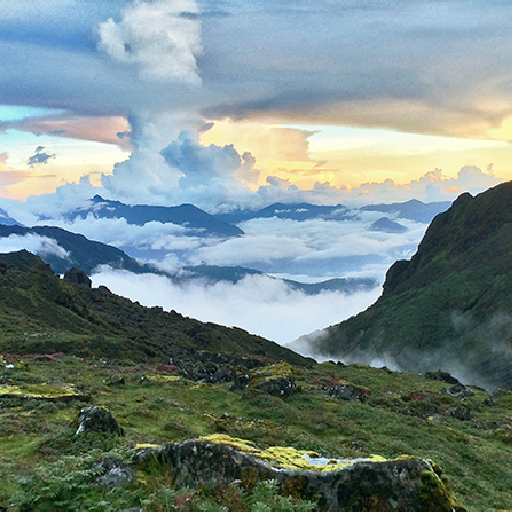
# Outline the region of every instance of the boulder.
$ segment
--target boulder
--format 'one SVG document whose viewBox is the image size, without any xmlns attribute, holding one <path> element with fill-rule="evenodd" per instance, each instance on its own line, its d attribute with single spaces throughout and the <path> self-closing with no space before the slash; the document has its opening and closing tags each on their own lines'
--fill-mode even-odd
<svg viewBox="0 0 512 512">
<path fill-rule="evenodd" d="M 360 387 L 347 383 L 340 383 L 342 384 L 337 384 L 329 388 L 329 396 L 340 399 L 348 400 L 352 400 L 357 399 L 363 402 L 372 394 L 370 388 Z"/>
<path fill-rule="evenodd" d="M 114 419 L 108 409 L 98 406 L 91 406 L 80 411 L 74 424 L 77 426 L 76 435 L 78 435 L 92 431 L 101 431 L 116 434 L 120 436 L 124 435 L 124 429 L 120 427 L 116 419 Z"/>
<path fill-rule="evenodd" d="M 255 389 L 262 391 L 274 396 L 283 397 L 291 396 L 297 389 L 296 383 L 293 378 L 293 367 L 285 363 L 282 363 L 273 365 L 255 368 L 250 371 L 249 387 Z"/>
<path fill-rule="evenodd" d="M 474 395 L 470 388 L 461 383 L 459 383 L 449 388 L 444 388 L 439 392 L 453 396 L 451 397 L 462 399 Z"/>
<path fill-rule="evenodd" d="M 224 486 L 239 480 L 245 488 L 250 489 L 260 481 L 275 479 L 283 493 L 299 498 L 320 499 L 319 506 L 327 512 L 363 510 L 395 510 L 444 512 L 465 511 L 456 502 L 445 479 L 440 477 L 440 470 L 435 464 L 420 458 L 402 458 L 387 461 L 377 457 L 340 461 L 319 458 L 317 454 L 301 452 L 288 447 L 272 447 L 262 450 L 248 441 L 219 435 L 167 445 L 163 447 L 138 451 L 135 460 L 142 464 L 156 459 L 168 467 L 176 488 Z M 323 461 L 321 465 L 316 464 L 318 460 Z"/>
<path fill-rule="evenodd" d="M 444 372 L 440 370 L 439 371 L 433 372 L 426 372 L 425 375 L 426 378 L 432 380 L 438 380 L 446 382 L 450 384 L 459 384 L 460 382 L 459 380 L 447 372 Z"/>
</svg>

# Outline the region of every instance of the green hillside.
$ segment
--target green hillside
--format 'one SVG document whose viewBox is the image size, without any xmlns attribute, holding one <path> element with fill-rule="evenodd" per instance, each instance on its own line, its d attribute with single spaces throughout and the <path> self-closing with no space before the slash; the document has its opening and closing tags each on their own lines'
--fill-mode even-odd
<svg viewBox="0 0 512 512">
<path fill-rule="evenodd" d="M 474 197 L 467 193 L 460 196 L 450 209 L 434 218 L 411 261 L 398 261 L 388 271 L 382 295 L 376 303 L 360 314 L 328 329 L 323 333 L 307 340 L 311 352 L 358 362 L 381 359 L 409 371 L 426 371 L 440 368 L 454 373 L 467 382 L 476 383 L 491 389 L 498 387 L 512 387 L 512 233 L 512 183 L 505 183 Z"/>
<path fill-rule="evenodd" d="M 77 356 L 93 355 L 140 361 L 158 358 L 162 360 L 179 357 L 193 357 L 195 351 L 221 352 L 240 357 L 254 357 L 272 360 L 281 360 L 300 365 L 311 364 L 312 361 L 261 337 L 252 335 L 239 328 L 229 328 L 184 317 L 175 311 L 166 312 L 160 307 L 146 308 L 125 298 L 112 294 L 106 287 L 92 288 L 87 285 L 79 285 L 69 279 L 61 279 L 38 257 L 26 251 L 0 255 L 0 351 L 21 354 L 43 351 L 47 353 L 58 351 Z M 85 281 L 89 278 L 84 274 L 77 272 Z"/>
</svg>

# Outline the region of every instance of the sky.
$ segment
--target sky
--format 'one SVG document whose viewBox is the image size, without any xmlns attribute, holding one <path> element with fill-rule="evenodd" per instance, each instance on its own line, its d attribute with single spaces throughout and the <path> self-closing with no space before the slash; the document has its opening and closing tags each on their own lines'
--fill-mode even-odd
<svg viewBox="0 0 512 512">
<path fill-rule="evenodd" d="M 87 175 L 89 184 L 104 188 L 104 194 L 131 202 L 165 204 L 189 201 L 210 209 L 224 209 L 233 204 L 261 204 L 274 198 L 298 197 L 297 191 L 309 191 L 309 199 L 322 203 L 350 200 L 385 200 L 386 195 L 431 200 L 455 196 L 466 189 L 477 191 L 512 177 L 512 107 L 511 82 L 512 4 L 500 1 L 411 1 L 321 0 L 314 2 L 279 0 L 240 1 L 184 0 L 28 0 L 16 3 L 0 0 L 0 197 L 23 200 L 29 196 L 52 192 Z M 186 153 L 173 158 L 165 148 L 182 144 L 185 132 L 206 171 L 187 167 Z M 470 175 L 458 176 L 463 167 L 478 169 Z"/>
<path fill-rule="evenodd" d="M 64 220 L 63 213 L 86 204 L 95 194 L 132 204 L 176 205 L 189 202 L 214 214 L 240 208 L 261 208 L 278 201 L 350 206 L 408 201 L 452 201 L 463 192 L 478 193 L 512 177 L 512 3 L 499 0 L 315 0 L 217 0 L 0 0 L 0 207 L 25 225 L 52 223 L 139 254 L 150 249 L 166 253 L 155 263 L 172 271 L 185 264 L 247 265 L 278 275 L 308 281 L 336 277 L 375 277 L 381 284 L 392 261 L 412 255 L 427 226 L 394 219 L 407 227 L 406 234 L 396 235 L 367 231 L 377 217 L 358 215 L 351 224 L 316 219 L 302 223 L 280 219 L 256 219 L 243 223 L 244 237 L 212 241 L 183 232 L 181 227 L 151 223 L 137 229 L 121 219 Z M 143 279 L 106 269 L 98 269 L 93 281 L 148 305 L 158 298 L 168 307 L 202 319 L 237 325 L 284 342 L 365 309 L 378 295 L 379 289 L 352 297 L 334 293 L 309 298 L 267 278 L 250 278 L 234 286 L 180 286 L 154 277 L 149 293 Z M 23 246 L 41 254 L 63 251 L 50 240 L 27 237 L 1 241 L 0 249 L 14 250 Z"/>
</svg>

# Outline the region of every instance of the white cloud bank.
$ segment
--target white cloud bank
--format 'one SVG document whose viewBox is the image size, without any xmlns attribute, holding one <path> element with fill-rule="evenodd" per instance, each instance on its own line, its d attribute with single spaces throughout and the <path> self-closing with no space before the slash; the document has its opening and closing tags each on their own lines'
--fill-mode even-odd
<svg viewBox="0 0 512 512">
<path fill-rule="evenodd" d="M 308 296 L 300 292 L 292 290 L 282 282 L 263 276 L 248 276 L 235 285 L 223 282 L 208 286 L 193 282 L 179 286 L 167 278 L 151 274 L 137 275 L 124 271 L 115 271 L 108 267 L 104 267 L 92 276 L 94 286 L 105 285 L 113 292 L 139 302 L 145 306 L 161 305 L 167 310 L 175 310 L 187 316 L 224 325 L 241 327 L 252 333 L 260 335 L 282 344 L 292 341 L 301 335 L 338 322 L 355 314 L 374 302 L 380 293 L 380 289 L 348 295 L 335 292 L 328 292 L 313 296 Z"/>
<path fill-rule="evenodd" d="M 47 237 L 29 233 L 25 235 L 17 235 L 13 234 L 6 237 L 0 238 L 0 253 L 8 253 L 22 250 L 23 249 L 27 250 L 34 254 L 42 256 L 54 255 L 60 258 L 68 258 L 70 254 L 53 239 Z"/>
</svg>

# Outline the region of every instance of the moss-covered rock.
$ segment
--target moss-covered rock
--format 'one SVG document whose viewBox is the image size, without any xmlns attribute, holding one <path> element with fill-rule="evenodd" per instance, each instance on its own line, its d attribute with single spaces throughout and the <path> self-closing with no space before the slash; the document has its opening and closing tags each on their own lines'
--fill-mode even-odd
<svg viewBox="0 0 512 512">
<path fill-rule="evenodd" d="M 286 363 L 282 363 L 273 365 L 255 368 L 250 371 L 250 378 L 249 387 L 253 389 L 258 389 L 274 396 L 284 397 L 292 395 L 296 391 L 297 387 L 294 378 L 294 370 L 292 366 Z"/>
<path fill-rule="evenodd" d="M 320 497 L 321 506 L 328 511 L 363 511 L 393 510 L 450 512 L 456 509 L 462 511 L 463 507 L 458 506 L 448 486 L 438 473 L 439 469 L 429 461 L 420 458 L 404 457 L 394 460 L 388 460 L 375 456 L 370 458 L 328 462 L 323 466 L 314 465 L 310 459 L 318 459 L 318 455 L 312 452 L 299 451 L 289 447 L 270 447 L 263 449 L 245 440 L 222 435 L 214 435 L 152 449 L 141 450 L 136 458 L 139 463 L 158 460 L 168 466 L 173 480 L 177 488 L 189 486 L 223 486 L 238 480 L 247 488 L 252 488 L 260 481 L 272 479 L 278 482 L 282 492 L 298 498 Z"/>
</svg>

